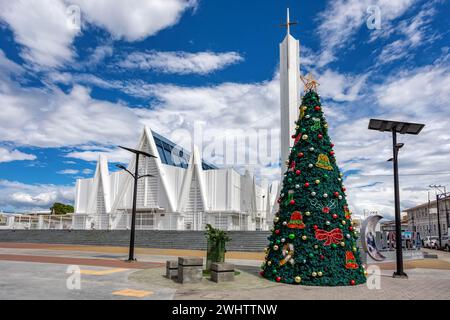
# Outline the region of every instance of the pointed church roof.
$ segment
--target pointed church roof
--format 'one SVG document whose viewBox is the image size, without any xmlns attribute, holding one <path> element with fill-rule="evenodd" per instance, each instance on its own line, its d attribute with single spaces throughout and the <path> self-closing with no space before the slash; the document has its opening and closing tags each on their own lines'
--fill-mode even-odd
<svg viewBox="0 0 450 320">
<path fill-rule="evenodd" d="M 108 165 L 107 157 L 100 153 L 94 177 L 94 185 L 89 201 L 87 212 L 97 212 L 97 198 L 100 191 L 102 193 L 105 209 L 105 213 L 111 213 L 111 206 L 110 181 Z"/>
<path fill-rule="evenodd" d="M 188 168 L 185 172 L 182 185 L 181 194 L 180 192 L 179 206 L 178 211 L 184 211 L 191 188 L 193 181 L 194 174 L 197 178 L 197 181 L 200 192 L 200 195 L 203 208 L 206 210 L 207 206 L 206 201 L 206 194 L 205 185 L 201 160 L 200 153 L 197 146 L 194 146 L 189 163 Z"/>
</svg>

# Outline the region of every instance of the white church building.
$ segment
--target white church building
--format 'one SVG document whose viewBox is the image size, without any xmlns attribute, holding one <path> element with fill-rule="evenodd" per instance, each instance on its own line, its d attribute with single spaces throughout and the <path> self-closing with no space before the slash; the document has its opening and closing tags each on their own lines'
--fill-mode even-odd
<svg viewBox="0 0 450 320">
<path fill-rule="evenodd" d="M 154 158 L 140 157 L 139 175 L 152 175 L 139 180 L 137 195 L 137 212 L 136 229 L 172 230 L 203 230 L 207 223 L 225 230 L 268 230 L 272 224 L 272 213 L 277 210 L 276 199 L 279 192 L 279 182 L 269 185 L 265 182 L 258 184 L 254 176 L 248 170 L 242 175 L 234 168 L 219 168 L 204 161 L 196 147 L 190 153 L 145 126 L 136 148 L 158 157 Z M 133 190 L 133 178 L 125 170 L 110 172 L 107 157 L 100 155 L 94 177 L 89 179 L 78 179 L 76 185 L 75 208 L 72 225 L 73 229 L 126 229 L 130 227 Z M 280 46 L 280 71 L 281 153 L 282 167 L 288 156 L 293 142 L 291 138 L 298 115 L 300 89 L 299 67 L 299 42 L 289 34 L 290 23 L 288 10 L 287 34 Z M 130 172 L 134 172 L 134 156 L 127 168 Z"/>
</svg>

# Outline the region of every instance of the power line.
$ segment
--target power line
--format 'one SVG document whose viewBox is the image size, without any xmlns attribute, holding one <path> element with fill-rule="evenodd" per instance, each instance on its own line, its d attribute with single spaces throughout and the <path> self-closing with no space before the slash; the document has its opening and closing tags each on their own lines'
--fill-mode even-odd
<svg viewBox="0 0 450 320">
<path fill-rule="evenodd" d="M 450 175 L 450 172 L 432 172 L 428 173 L 409 173 L 399 174 L 399 176 L 423 176 L 442 175 Z M 349 176 L 353 175 L 358 176 L 371 176 L 375 177 L 382 176 L 388 176 L 390 177 L 394 174 L 349 174 L 351 175 L 346 175 Z"/>
</svg>

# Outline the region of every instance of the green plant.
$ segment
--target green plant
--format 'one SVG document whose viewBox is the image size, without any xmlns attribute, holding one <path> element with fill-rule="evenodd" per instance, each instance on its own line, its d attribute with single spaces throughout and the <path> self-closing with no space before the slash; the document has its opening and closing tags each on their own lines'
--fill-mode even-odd
<svg viewBox="0 0 450 320">
<path fill-rule="evenodd" d="M 52 207 L 50 209 L 52 214 L 57 215 L 63 215 L 71 213 L 74 213 L 74 207 L 70 205 L 66 205 L 61 203 L 54 203 Z"/>
<path fill-rule="evenodd" d="M 225 258 L 226 248 L 225 249 L 226 242 L 230 241 L 231 239 L 225 231 L 218 229 L 214 228 L 209 224 L 206 225 L 207 249 L 207 254 L 206 271 L 209 272 L 213 262 L 224 262 Z"/>
<path fill-rule="evenodd" d="M 208 224 L 206 226 L 206 236 L 209 241 L 214 242 L 227 242 L 231 240 L 231 239 L 227 234 L 225 231 L 212 227 L 212 225 Z"/>
</svg>

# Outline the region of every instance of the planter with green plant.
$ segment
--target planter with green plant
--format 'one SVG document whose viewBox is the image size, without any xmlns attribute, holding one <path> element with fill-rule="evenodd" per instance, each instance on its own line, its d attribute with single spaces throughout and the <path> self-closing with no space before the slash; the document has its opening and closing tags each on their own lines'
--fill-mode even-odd
<svg viewBox="0 0 450 320">
<path fill-rule="evenodd" d="M 207 248 L 207 252 L 206 273 L 210 272 L 211 264 L 215 262 L 224 262 L 225 260 L 226 247 L 226 242 L 230 241 L 231 239 L 225 231 L 218 229 L 214 228 L 209 224 L 206 225 Z"/>
</svg>

